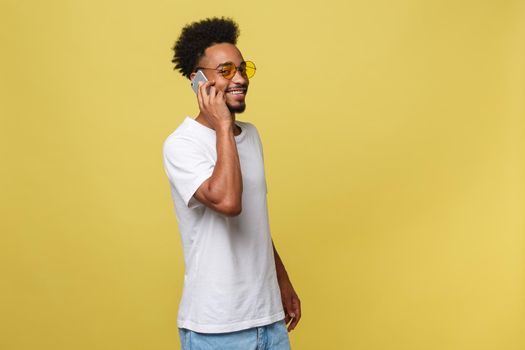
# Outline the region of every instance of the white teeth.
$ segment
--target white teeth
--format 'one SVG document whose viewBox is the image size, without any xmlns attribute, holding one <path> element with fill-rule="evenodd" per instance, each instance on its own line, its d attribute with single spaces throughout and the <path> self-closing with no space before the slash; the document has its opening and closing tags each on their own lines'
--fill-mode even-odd
<svg viewBox="0 0 525 350">
<path fill-rule="evenodd" d="M 235 94 L 242 94 L 245 92 L 242 90 L 231 90 L 233 91 L 229 91 L 226 93 Z"/>
</svg>

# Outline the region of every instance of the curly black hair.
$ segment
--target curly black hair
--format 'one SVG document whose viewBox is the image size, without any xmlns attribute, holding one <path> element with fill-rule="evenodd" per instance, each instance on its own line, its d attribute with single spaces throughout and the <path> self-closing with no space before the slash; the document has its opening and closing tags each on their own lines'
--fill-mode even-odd
<svg viewBox="0 0 525 350">
<path fill-rule="evenodd" d="M 203 56 L 206 49 L 214 44 L 221 43 L 230 43 L 235 45 L 240 32 L 238 25 L 230 18 L 222 18 L 213 17 L 189 24 L 183 28 L 180 36 L 173 47 L 174 55 L 172 61 L 175 65 L 174 70 L 178 69 L 183 76 L 189 77 L 200 58 Z"/>
</svg>

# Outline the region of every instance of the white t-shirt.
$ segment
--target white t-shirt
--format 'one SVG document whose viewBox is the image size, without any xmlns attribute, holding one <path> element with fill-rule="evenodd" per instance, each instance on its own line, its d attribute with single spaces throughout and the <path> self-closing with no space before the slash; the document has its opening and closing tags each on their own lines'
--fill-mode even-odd
<svg viewBox="0 0 525 350">
<path fill-rule="evenodd" d="M 269 324 L 284 319 L 284 314 L 277 279 L 268 219 L 266 182 L 265 178 L 262 146 L 257 130 L 252 123 L 235 121 L 242 131 L 235 139 L 239 156 L 243 183 L 242 210 L 240 216 L 228 217 L 205 206 L 194 198 L 193 194 L 203 182 L 211 176 L 217 159 L 215 131 L 186 116 L 182 124 L 165 140 L 163 147 L 164 165 L 169 181 L 184 252 L 185 266 L 184 285 L 176 326 L 204 333 L 215 333 L 230 332 Z"/>
</svg>

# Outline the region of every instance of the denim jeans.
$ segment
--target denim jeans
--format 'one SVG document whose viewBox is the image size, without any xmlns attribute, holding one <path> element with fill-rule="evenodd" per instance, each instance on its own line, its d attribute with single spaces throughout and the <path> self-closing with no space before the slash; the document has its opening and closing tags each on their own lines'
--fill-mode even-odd
<svg viewBox="0 0 525 350">
<path fill-rule="evenodd" d="M 200 333 L 179 327 L 179 334 L 181 342 L 181 349 L 184 350 L 290 350 L 290 346 L 286 324 L 284 319 L 271 324 L 263 326 L 251 328 L 239 331 L 224 333 Z"/>
</svg>

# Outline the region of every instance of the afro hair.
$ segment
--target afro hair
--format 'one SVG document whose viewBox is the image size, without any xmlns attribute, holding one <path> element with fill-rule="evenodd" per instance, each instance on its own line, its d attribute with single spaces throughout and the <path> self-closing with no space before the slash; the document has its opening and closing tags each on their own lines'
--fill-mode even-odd
<svg viewBox="0 0 525 350">
<path fill-rule="evenodd" d="M 203 56 L 206 49 L 214 44 L 221 43 L 230 43 L 235 45 L 240 32 L 237 23 L 231 19 L 222 17 L 221 18 L 213 17 L 189 24 L 183 28 L 180 36 L 173 47 L 174 55 L 172 61 L 175 65 L 174 69 L 178 69 L 182 75 L 189 78 L 200 58 Z"/>
</svg>

